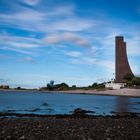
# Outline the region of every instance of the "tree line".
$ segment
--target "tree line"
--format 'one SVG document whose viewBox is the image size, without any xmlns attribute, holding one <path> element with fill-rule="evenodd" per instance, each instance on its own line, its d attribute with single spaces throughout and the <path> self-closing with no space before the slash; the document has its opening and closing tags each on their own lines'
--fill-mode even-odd
<svg viewBox="0 0 140 140">
<path fill-rule="evenodd" d="M 100 84 L 96 83 L 93 83 L 93 84 L 86 87 L 78 87 L 75 85 L 70 86 L 66 83 L 63 82 L 59 84 L 54 84 L 54 81 L 53 80 L 49 82 L 45 87 L 41 87 L 40 90 L 50 90 L 48 91 L 52 90 L 56 91 L 57 89 L 57 91 L 66 90 L 71 90 L 82 89 L 86 90 L 93 89 L 100 89 L 105 88 L 105 83 L 98 83 Z"/>
</svg>

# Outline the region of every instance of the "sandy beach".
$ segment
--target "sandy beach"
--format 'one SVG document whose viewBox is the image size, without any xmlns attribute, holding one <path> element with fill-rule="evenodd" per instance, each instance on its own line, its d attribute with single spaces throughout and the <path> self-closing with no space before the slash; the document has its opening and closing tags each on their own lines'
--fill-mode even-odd
<svg viewBox="0 0 140 140">
<path fill-rule="evenodd" d="M 140 97 L 140 89 L 134 89 L 126 88 L 122 88 L 124 89 L 110 90 L 100 90 L 102 91 L 94 90 L 76 90 L 62 91 L 56 91 L 58 92 L 69 93 L 84 94 L 98 95 L 102 95 L 117 96 L 123 96 L 136 97 Z"/>
</svg>

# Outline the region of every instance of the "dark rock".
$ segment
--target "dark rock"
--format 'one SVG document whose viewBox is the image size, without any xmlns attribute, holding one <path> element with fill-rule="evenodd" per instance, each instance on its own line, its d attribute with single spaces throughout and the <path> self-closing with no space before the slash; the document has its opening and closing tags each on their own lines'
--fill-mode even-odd
<svg viewBox="0 0 140 140">
<path fill-rule="evenodd" d="M 94 111 L 86 110 L 79 108 L 78 108 L 73 111 L 73 115 L 86 115 L 88 113 L 96 113 Z"/>
<path fill-rule="evenodd" d="M 42 106 L 48 106 L 50 104 L 46 103 L 43 103 Z"/>
<path fill-rule="evenodd" d="M 25 137 L 26 136 L 23 136 L 19 137 L 19 140 L 26 140 Z"/>
</svg>

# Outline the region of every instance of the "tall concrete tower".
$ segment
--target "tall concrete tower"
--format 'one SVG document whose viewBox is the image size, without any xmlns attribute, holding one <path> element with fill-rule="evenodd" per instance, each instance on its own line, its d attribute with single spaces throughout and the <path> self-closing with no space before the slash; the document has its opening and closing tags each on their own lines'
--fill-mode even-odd
<svg viewBox="0 0 140 140">
<path fill-rule="evenodd" d="M 127 74 L 132 74 L 133 76 L 133 74 L 129 65 L 128 59 L 127 57 L 126 46 L 126 42 L 124 42 L 123 37 L 124 36 L 116 36 L 115 41 L 115 82 L 118 83 L 122 83 L 123 81 L 124 76 Z"/>
</svg>

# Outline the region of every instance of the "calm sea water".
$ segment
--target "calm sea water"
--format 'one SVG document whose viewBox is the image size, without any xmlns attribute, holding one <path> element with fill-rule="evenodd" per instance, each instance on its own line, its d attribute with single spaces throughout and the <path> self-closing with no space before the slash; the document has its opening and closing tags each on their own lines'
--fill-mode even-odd
<svg viewBox="0 0 140 140">
<path fill-rule="evenodd" d="M 71 114 L 73 110 L 77 108 L 81 108 L 86 110 L 95 111 L 95 114 L 100 115 L 110 115 L 112 111 L 113 112 L 131 112 L 140 113 L 140 98 L 121 97 L 113 96 L 109 96 L 91 95 L 77 94 L 57 93 L 51 93 L 33 92 L 23 91 L 25 92 L 13 91 L 0 91 L 0 112 L 17 113 L 25 113 L 32 114 L 30 113 L 37 114 Z"/>
</svg>

